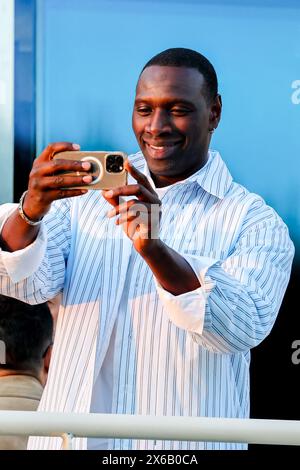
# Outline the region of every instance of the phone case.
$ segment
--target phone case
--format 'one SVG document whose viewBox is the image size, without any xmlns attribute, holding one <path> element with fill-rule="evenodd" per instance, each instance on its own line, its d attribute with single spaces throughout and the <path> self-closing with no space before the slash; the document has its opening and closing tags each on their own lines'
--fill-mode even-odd
<svg viewBox="0 0 300 470">
<path fill-rule="evenodd" d="M 92 166 L 92 172 L 88 173 L 94 177 L 92 183 L 78 186 L 79 187 L 71 187 L 75 189 L 77 188 L 92 190 L 101 190 L 112 189 L 116 187 L 127 185 L 127 172 L 123 166 L 124 162 L 127 158 L 127 153 L 116 151 L 66 151 L 64 152 L 60 152 L 54 155 L 53 159 L 64 159 L 76 161 L 89 161 Z M 64 172 L 64 174 L 78 176 L 83 175 L 86 173 L 78 171 L 79 172 Z M 120 159 L 120 157 L 122 158 L 122 164 Z"/>
</svg>

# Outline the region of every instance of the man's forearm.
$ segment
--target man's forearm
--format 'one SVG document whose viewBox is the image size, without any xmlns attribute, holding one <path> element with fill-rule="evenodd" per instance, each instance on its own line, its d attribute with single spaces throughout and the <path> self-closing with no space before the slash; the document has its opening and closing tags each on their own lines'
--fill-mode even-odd
<svg viewBox="0 0 300 470">
<path fill-rule="evenodd" d="M 169 247 L 160 240 L 155 240 L 148 249 L 140 254 L 146 262 L 152 271 L 154 275 L 163 288 L 174 295 L 179 295 L 199 288 L 201 285 L 193 270 L 185 258 Z"/>
<path fill-rule="evenodd" d="M 26 223 L 19 215 L 18 211 L 16 209 L 10 216 L 5 223 L 2 230 L 0 237 L 0 244 L 1 248 L 5 251 L 13 252 L 25 248 L 31 244 L 36 238 L 39 230 L 39 226 L 32 226 Z"/>
</svg>

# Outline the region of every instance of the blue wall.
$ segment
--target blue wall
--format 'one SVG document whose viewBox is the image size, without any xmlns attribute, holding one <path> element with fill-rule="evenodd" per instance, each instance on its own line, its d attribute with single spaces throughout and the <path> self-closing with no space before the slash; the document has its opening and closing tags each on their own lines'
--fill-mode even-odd
<svg viewBox="0 0 300 470">
<path fill-rule="evenodd" d="M 131 127 L 131 113 L 135 84 L 142 66 L 154 54 L 168 47 L 189 47 L 200 51 L 212 61 L 218 73 L 224 108 L 222 121 L 213 139 L 212 146 L 220 151 L 236 180 L 263 196 L 279 213 L 289 225 L 294 242 L 300 246 L 300 5 L 300 1 L 277 0 L 245 1 L 172 1 L 44 0 L 38 2 L 38 83 L 37 94 L 38 116 L 37 142 L 39 150 L 50 141 L 67 140 L 79 142 L 83 149 L 117 149 L 129 152 L 137 150 L 137 146 Z"/>
</svg>

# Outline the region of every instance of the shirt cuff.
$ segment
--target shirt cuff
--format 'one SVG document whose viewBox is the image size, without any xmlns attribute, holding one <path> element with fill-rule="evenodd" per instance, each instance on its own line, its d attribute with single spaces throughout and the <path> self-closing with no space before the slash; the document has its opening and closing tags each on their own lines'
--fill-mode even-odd
<svg viewBox="0 0 300 470">
<path fill-rule="evenodd" d="M 205 257 L 199 257 L 191 255 L 181 254 L 189 264 L 195 273 L 201 285 L 202 286 L 192 291 L 181 294 L 176 296 L 165 290 L 155 278 L 154 278 L 158 294 L 169 318 L 176 326 L 187 331 L 201 335 L 203 331 L 205 317 L 207 298 L 208 293 L 204 286 L 205 282 L 205 276 L 208 269 L 218 261 L 216 259 Z"/>
<path fill-rule="evenodd" d="M 0 255 L 1 259 L 0 272 L 5 275 L 9 276 L 13 283 L 17 283 L 29 277 L 37 271 L 45 254 L 47 239 L 46 231 L 44 227 L 44 222 L 42 222 L 40 228 L 37 238 L 32 244 L 23 249 L 12 252 L 6 252 L 0 248 Z M 0 212 L 0 228 L 1 232 L 5 223 L 8 218 L 16 208 L 17 204 L 5 204 L 6 207 L 2 206 Z"/>
</svg>

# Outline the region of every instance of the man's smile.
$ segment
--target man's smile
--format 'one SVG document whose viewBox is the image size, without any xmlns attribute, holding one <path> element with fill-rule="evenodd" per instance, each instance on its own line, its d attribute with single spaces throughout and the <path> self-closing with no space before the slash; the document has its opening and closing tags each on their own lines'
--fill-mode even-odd
<svg viewBox="0 0 300 470">
<path fill-rule="evenodd" d="M 147 140 L 142 139 L 145 146 L 150 157 L 155 158 L 168 158 L 174 151 L 174 150 L 182 144 L 182 140 L 176 141 L 155 142 L 155 143 L 145 141 Z"/>
</svg>

